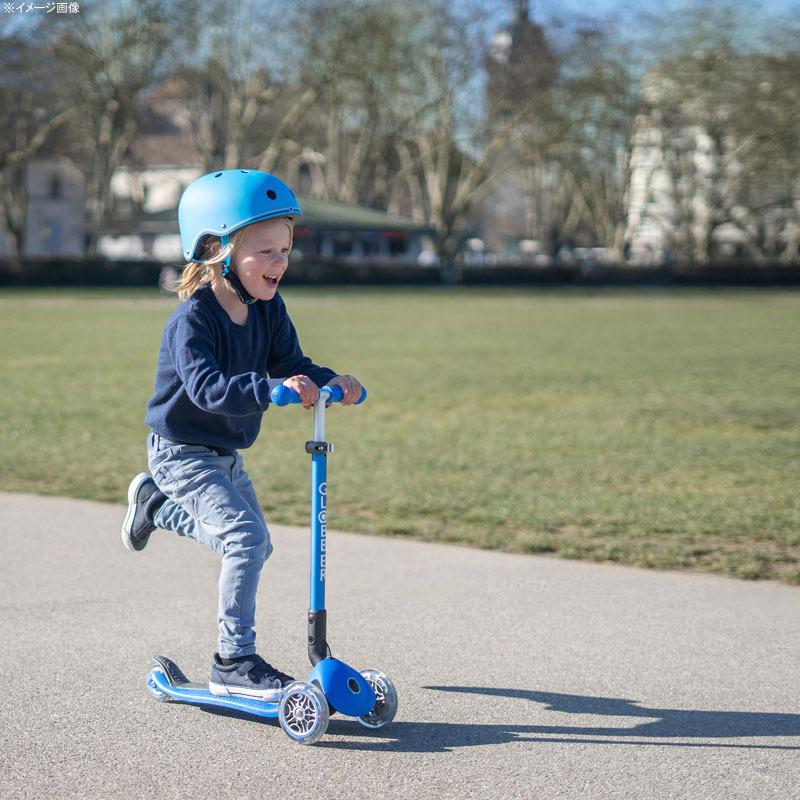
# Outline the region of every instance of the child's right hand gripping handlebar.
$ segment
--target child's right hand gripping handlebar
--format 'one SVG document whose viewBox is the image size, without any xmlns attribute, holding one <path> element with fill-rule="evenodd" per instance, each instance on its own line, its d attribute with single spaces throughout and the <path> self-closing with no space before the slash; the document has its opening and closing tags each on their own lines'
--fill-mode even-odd
<svg viewBox="0 0 800 800">
<path fill-rule="evenodd" d="M 274 387 L 270 393 L 270 398 L 272 403 L 277 406 L 285 406 L 291 404 L 297 404 L 301 402 L 300 394 L 295 390 L 282 384 Z M 343 398 L 343 389 L 339 386 L 324 386 L 320 388 L 320 396 L 325 394 L 328 396 L 325 404 L 341 402 Z M 362 387 L 362 392 L 356 404 L 362 403 L 366 400 L 367 394 L 366 388 Z"/>
</svg>

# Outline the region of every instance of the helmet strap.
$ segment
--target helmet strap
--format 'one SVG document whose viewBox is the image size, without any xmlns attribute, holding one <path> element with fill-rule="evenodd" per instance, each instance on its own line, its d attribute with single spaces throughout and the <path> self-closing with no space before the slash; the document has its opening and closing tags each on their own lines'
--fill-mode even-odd
<svg viewBox="0 0 800 800">
<path fill-rule="evenodd" d="M 234 290 L 242 303 L 248 305 L 252 304 L 257 300 L 247 292 L 237 275 L 231 270 L 230 263 L 230 252 L 225 257 L 223 267 L 221 273 L 223 278 L 225 278 Z M 227 247 L 229 243 L 229 236 L 225 234 L 220 237 L 222 248 Z"/>
</svg>

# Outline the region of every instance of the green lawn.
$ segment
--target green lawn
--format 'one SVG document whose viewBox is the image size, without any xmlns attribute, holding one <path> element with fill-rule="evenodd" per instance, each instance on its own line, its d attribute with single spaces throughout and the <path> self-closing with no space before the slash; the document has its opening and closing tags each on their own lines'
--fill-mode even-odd
<svg viewBox="0 0 800 800">
<path fill-rule="evenodd" d="M 337 446 L 329 464 L 330 524 L 334 528 L 666 568 L 695 568 L 751 578 L 772 577 L 800 584 L 800 372 L 800 293 L 789 291 L 621 291 L 458 289 L 288 289 L 283 293 L 307 353 L 319 363 L 357 375 L 371 392 L 365 406 L 330 409 L 327 435 Z M 4 379 L 0 398 L 0 489 L 75 496 L 123 503 L 129 477 L 146 467 L 143 409 L 151 391 L 161 328 L 174 303 L 153 290 L 37 290 L 0 291 L 0 362 Z M 300 524 L 307 519 L 309 461 L 302 446 L 311 435 L 311 413 L 296 407 L 268 410 L 259 441 L 244 455 L 270 521 Z"/>
</svg>

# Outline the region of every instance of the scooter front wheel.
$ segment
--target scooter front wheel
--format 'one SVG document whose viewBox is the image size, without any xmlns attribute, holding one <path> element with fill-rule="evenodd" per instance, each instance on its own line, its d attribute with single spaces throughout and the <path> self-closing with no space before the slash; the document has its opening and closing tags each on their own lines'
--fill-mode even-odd
<svg viewBox="0 0 800 800">
<path fill-rule="evenodd" d="M 313 744 L 319 740 L 327 730 L 329 718 L 329 708 L 325 695 L 316 685 L 301 681 L 294 681 L 283 690 L 279 703 L 278 715 L 280 724 L 286 734 L 297 743 L 308 745 Z"/>
<path fill-rule="evenodd" d="M 358 722 L 364 727 L 371 729 L 378 729 L 390 723 L 395 717 L 398 706 L 397 691 L 392 681 L 381 671 L 374 669 L 366 669 L 360 673 L 373 689 L 376 695 L 376 702 L 371 711 L 367 714 L 357 718 Z"/>
</svg>

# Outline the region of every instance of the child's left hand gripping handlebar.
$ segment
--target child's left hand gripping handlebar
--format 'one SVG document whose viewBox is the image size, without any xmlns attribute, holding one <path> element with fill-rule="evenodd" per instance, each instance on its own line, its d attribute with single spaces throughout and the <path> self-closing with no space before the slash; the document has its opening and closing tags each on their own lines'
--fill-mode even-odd
<svg viewBox="0 0 800 800">
<path fill-rule="evenodd" d="M 285 385 L 280 385 L 273 388 L 270 394 L 270 398 L 272 403 L 277 406 L 285 406 L 291 404 L 299 404 L 301 400 L 300 394 L 295 390 Z M 324 386 L 320 388 L 320 397 L 327 394 L 326 404 L 340 402 L 343 398 L 343 389 L 339 386 Z M 366 400 L 367 394 L 366 388 L 362 387 L 362 392 L 355 404 L 361 404 Z"/>
</svg>

